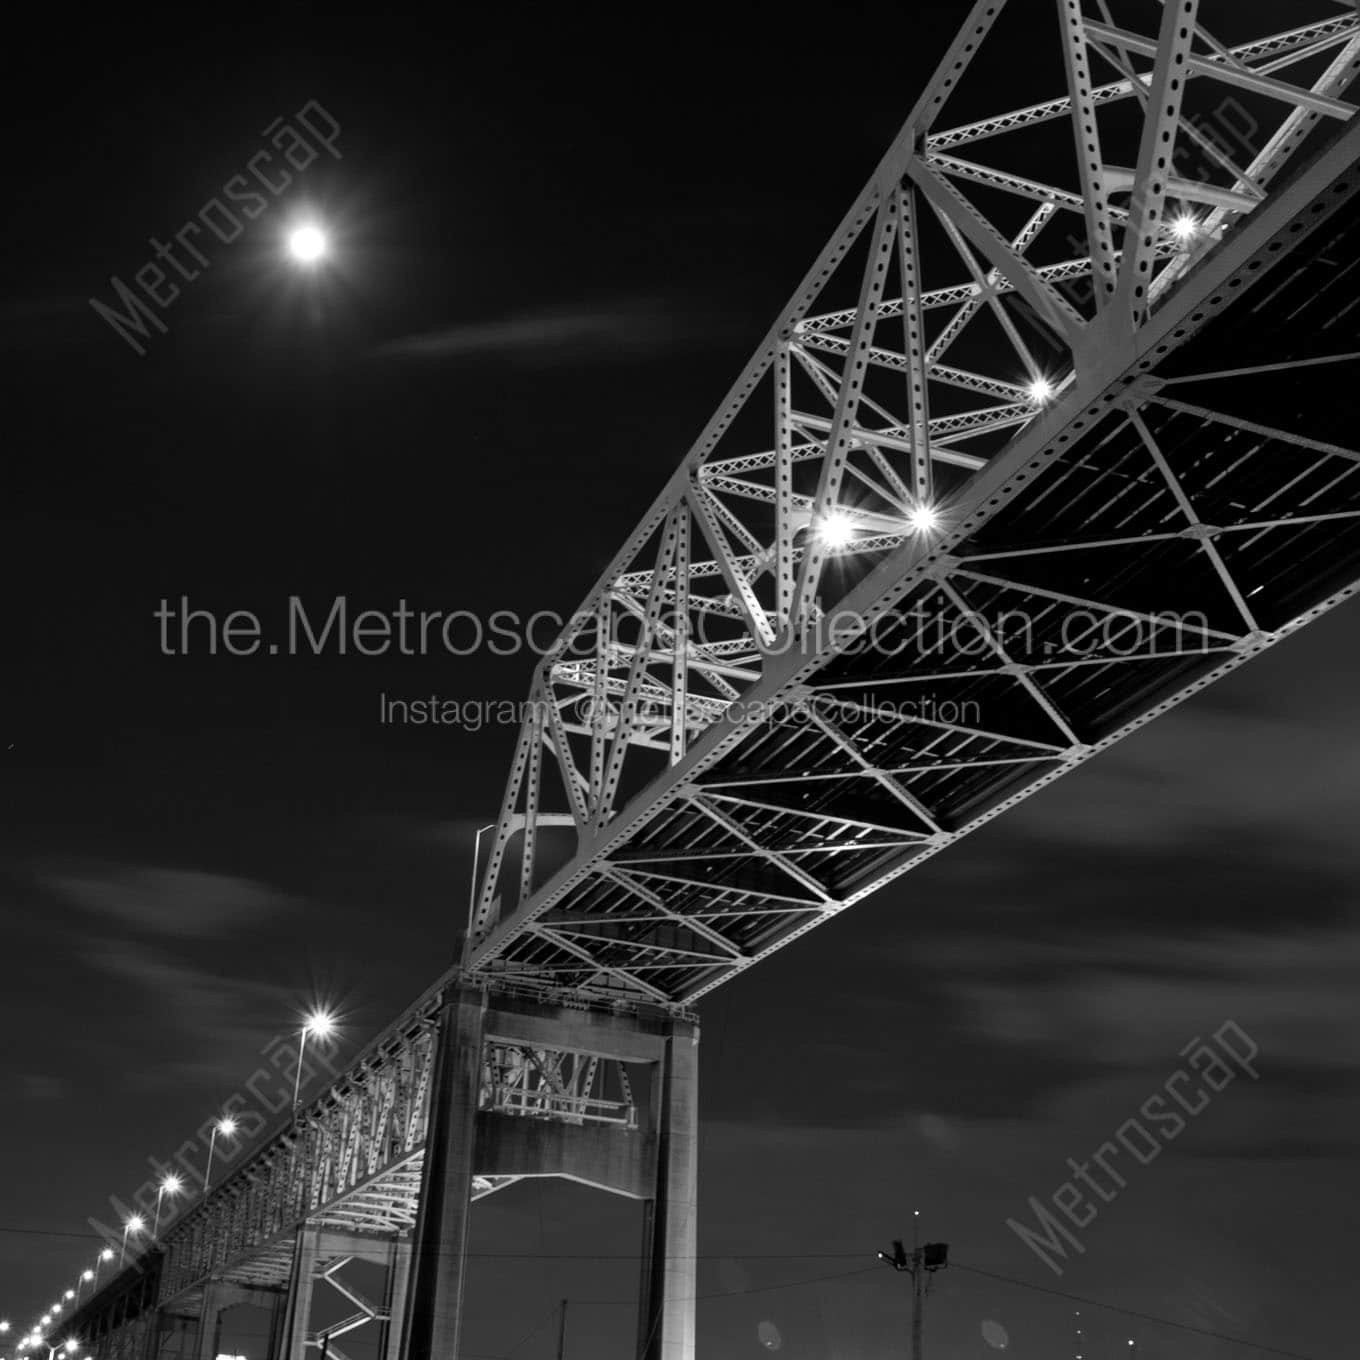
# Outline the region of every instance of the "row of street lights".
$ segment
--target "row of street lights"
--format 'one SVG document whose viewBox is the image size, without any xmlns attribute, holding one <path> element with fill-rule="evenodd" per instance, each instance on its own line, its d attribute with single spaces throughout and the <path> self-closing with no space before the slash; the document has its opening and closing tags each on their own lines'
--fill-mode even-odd
<svg viewBox="0 0 1360 1360">
<path fill-rule="evenodd" d="M 105 1263 L 113 1260 L 114 1254 L 111 1248 L 104 1248 L 97 1255 L 93 1269 L 87 1268 L 81 1272 L 75 1289 L 67 1289 L 59 1300 L 50 1307 L 24 1337 L 19 1340 L 17 1350 L 20 1360 L 28 1360 L 28 1352 L 47 1347 L 49 1360 L 54 1360 L 59 1350 L 71 1356 L 81 1348 L 79 1339 L 69 1337 L 65 1342 L 54 1345 L 48 1344 L 46 1337 L 48 1330 L 68 1303 L 74 1308 L 79 1306 L 80 1297 L 86 1284 L 92 1285 L 92 1294 L 98 1287 L 99 1274 Z M 9 1321 L 0 1321 L 0 1334 L 7 1334 L 11 1328 Z"/>
<path fill-rule="evenodd" d="M 47 1344 L 46 1337 L 54 1321 L 68 1303 L 78 1308 L 85 1283 L 92 1283 L 91 1296 L 97 1291 L 100 1270 L 105 1263 L 113 1260 L 115 1253 L 106 1246 L 98 1254 L 93 1268 L 81 1271 L 76 1289 L 67 1289 L 62 1296 L 17 1343 L 16 1360 L 30 1360 L 30 1353 L 47 1345 L 49 1360 L 56 1360 L 59 1351 L 70 1357 L 81 1349 L 81 1343 L 74 1337 L 52 1346 Z M 338 1023 L 330 1012 L 318 1009 L 307 1016 L 299 1032 L 298 1062 L 292 1098 L 292 1110 L 295 1116 L 299 1103 L 301 1074 L 307 1039 L 324 1040 L 335 1032 Z M 202 1192 L 205 1197 L 210 1189 L 217 1137 L 233 1138 L 239 1130 L 239 1121 L 229 1114 L 214 1122 L 211 1132 Z M 184 1178 L 169 1172 L 158 1185 L 150 1241 L 157 1242 L 163 1204 L 167 1198 L 172 1200 L 184 1191 Z M 118 1261 L 119 1271 L 125 1266 L 129 1237 L 134 1239 L 146 1230 L 145 1218 L 133 1213 L 124 1222 Z M 0 1320 L 0 1336 L 7 1336 L 11 1329 L 9 1320 Z"/>
</svg>

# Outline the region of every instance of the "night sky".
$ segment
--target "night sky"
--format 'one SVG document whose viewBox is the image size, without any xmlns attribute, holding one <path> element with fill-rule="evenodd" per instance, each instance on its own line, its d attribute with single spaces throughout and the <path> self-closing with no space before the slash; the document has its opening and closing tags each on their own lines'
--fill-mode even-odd
<svg viewBox="0 0 1360 1360">
<path fill-rule="evenodd" d="M 9 199 L 0 336 L 5 372 L 0 547 L 3 581 L 0 879 L 4 940 L 0 1315 L 25 1328 L 94 1258 L 92 1229 L 265 1062 L 261 1055 L 317 999 L 344 1015 L 339 1059 L 361 1046 L 454 960 L 477 827 L 495 818 L 516 729 L 383 724 L 381 699 L 518 700 L 528 692 L 531 655 L 166 656 L 155 612 L 163 600 L 281 620 L 294 594 L 322 616 L 329 607 L 571 613 L 667 477 L 865 179 L 958 25 L 963 3 L 785 9 L 635 9 L 617 20 L 575 9 L 353 19 L 306 12 L 97 25 L 56 8 L 4 62 Z M 1353 1353 L 1360 975 L 1358 609 L 1349 605 L 703 1002 L 699 1327 L 705 1360 L 780 1351 L 791 1360 L 882 1360 L 905 1351 L 908 1283 L 873 1260 L 921 1209 L 924 1235 L 952 1244 L 927 1315 L 932 1357 L 1038 1360 L 1203 1357 L 1264 1353 L 1062 1298 L 1055 1290 L 1313 1358 Z M 632 1350 L 639 1215 L 630 1204 L 551 1182 L 515 1186 L 477 1211 L 466 1347 L 476 1355 L 546 1360 L 557 1342 L 550 1309 L 571 1298 L 568 1353 L 626 1360 Z M 1226 1020 L 1259 1044 L 1259 1081 L 1241 1072 L 1151 1165 L 1132 1168 L 1058 1276 L 1005 1225 L 1055 1189 Z M 213 240 L 138 355 L 94 310 L 210 199 L 310 100 L 341 132 L 230 244 Z M 283 234 L 310 215 L 330 228 L 336 258 L 309 275 L 283 260 Z M 234 1349 L 261 1360 L 248 1327 Z"/>
</svg>

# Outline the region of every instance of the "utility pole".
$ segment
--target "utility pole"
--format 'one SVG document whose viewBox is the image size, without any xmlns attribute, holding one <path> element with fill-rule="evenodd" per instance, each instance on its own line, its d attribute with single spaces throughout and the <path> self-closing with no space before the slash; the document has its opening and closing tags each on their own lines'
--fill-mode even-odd
<svg viewBox="0 0 1360 1360">
<path fill-rule="evenodd" d="M 878 1257 L 897 1271 L 909 1273 L 912 1280 L 912 1305 L 911 1360 L 923 1360 L 923 1334 L 924 1304 L 931 1277 L 934 1272 L 947 1266 L 948 1245 L 943 1243 L 928 1243 L 920 1245 L 914 1232 L 913 1247 L 909 1255 L 901 1240 L 894 1240 L 892 1253 L 879 1251 Z"/>
<path fill-rule="evenodd" d="M 565 1360 L 566 1328 L 568 1299 L 563 1298 L 560 1305 L 559 1330 L 557 1354 L 557 1360 Z"/>
</svg>

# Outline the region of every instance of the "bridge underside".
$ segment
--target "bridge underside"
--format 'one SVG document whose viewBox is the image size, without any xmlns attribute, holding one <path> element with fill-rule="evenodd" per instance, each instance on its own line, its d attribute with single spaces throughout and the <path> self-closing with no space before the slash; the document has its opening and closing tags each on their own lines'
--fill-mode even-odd
<svg viewBox="0 0 1360 1360">
<path fill-rule="evenodd" d="M 1226 267 L 1224 246 L 1200 264 L 1199 288 L 1182 321 L 1093 387 L 1085 408 L 1040 422 L 1023 436 L 1033 457 L 1008 462 L 1012 475 L 938 497 L 942 529 L 933 542 L 844 557 L 843 605 L 872 624 L 848 645 L 772 659 L 741 707 L 766 709 L 764 719 L 720 722 L 680 769 L 653 786 L 473 953 L 484 973 L 605 995 L 633 990 L 679 1001 L 692 1000 L 896 877 L 1346 598 L 1360 573 L 1360 444 L 1337 393 L 1360 374 L 1360 232 L 1352 131 L 1330 163 L 1298 188 L 1298 209 Z"/>
<path fill-rule="evenodd" d="M 116 1277 L 68 1321 L 101 1360 L 215 1360 L 225 1311 L 243 1304 L 266 1310 L 270 1320 L 263 1360 L 303 1360 L 309 1348 L 346 1360 L 342 1338 L 363 1326 L 376 1327 L 381 1360 L 456 1355 L 463 1314 L 469 1220 L 473 1204 L 525 1178 L 560 1177 L 637 1201 L 642 1209 L 640 1350 L 646 1360 L 679 1360 L 693 1352 L 698 1030 L 666 1013 L 627 1015 L 545 1005 L 539 999 L 464 984 L 420 1006 L 366 1052 L 350 1076 L 296 1116 L 271 1144 L 229 1176 L 166 1233 L 160 1245 Z M 382 1270 L 381 1296 L 366 1298 L 366 1285 L 348 1268 L 357 1261 Z M 312 1308 L 314 1295 L 351 1306 L 339 1319 L 326 1320 Z"/>
<path fill-rule="evenodd" d="M 414 1226 L 418 1211 L 424 1154 L 423 1146 L 395 1165 L 308 1215 L 308 1226 L 358 1239 L 370 1236 L 377 1243 L 408 1234 Z M 252 1243 L 212 1272 L 212 1280 L 241 1288 L 286 1288 L 293 1271 L 297 1229 L 290 1226 L 266 1240 Z M 166 1297 L 163 1303 L 177 1313 L 197 1317 L 202 1309 L 203 1285 L 200 1281 Z M 514 1175 L 476 1174 L 473 1179 L 472 1200 L 480 1200 L 522 1178 Z"/>
</svg>

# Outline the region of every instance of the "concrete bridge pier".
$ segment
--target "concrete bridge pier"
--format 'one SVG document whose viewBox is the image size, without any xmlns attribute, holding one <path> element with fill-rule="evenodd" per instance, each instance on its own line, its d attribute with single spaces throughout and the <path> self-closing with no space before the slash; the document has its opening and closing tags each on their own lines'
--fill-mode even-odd
<svg viewBox="0 0 1360 1360">
<path fill-rule="evenodd" d="M 304 1360 L 308 1337 L 308 1329 L 320 1244 L 319 1230 L 304 1223 L 297 1230 L 293 1253 L 293 1264 L 288 1279 L 287 1293 L 281 1321 L 275 1333 L 282 1350 L 278 1353 L 282 1360 Z"/>
<path fill-rule="evenodd" d="M 665 1039 L 664 1051 L 651 1094 L 651 1116 L 657 1139 L 654 1191 L 644 1206 L 638 1353 L 642 1360 L 693 1360 L 695 1350 L 698 1154 L 698 1030 L 693 1023 L 673 1022 Z"/>
<path fill-rule="evenodd" d="M 645 1015 L 583 1010 L 463 984 L 452 989 L 441 1013 L 417 1220 L 411 1244 L 409 1290 L 401 1339 L 384 1360 L 457 1360 L 464 1312 L 469 1224 L 476 1183 L 483 1178 L 560 1176 L 643 1202 L 645 1213 L 638 1342 L 643 1360 L 693 1360 L 695 1337 L 695 1256 L 697 1240 L 697 1024 L 661 1012 Z M 562 1110 L 533 1114 L 504 1102 L 487 1085 L 486 1054 L 498 1045 L 539 1053 L 570 1053 L 619 1064 L 635 1072 L 648 1091 L 630 1121 L 595 1120 L 588 1106 L 563 1095 Z"/>
<path fill-rule="evenodd" d="M 253 1306 L 267 1310 L 270 1316 L 267 1360 L 278 1360 L 278 1323 L 285 1309 L 289 1292 L 279 1288 L 250 1287 L 211 1279 L 204 1287 L 200 1314 L 197 1320 L 193 1354 L 194 1360 L 214 1360 L 221 1351 L 222 1316 L 228 1309 L 238 1306 Z"/>
</svg>

